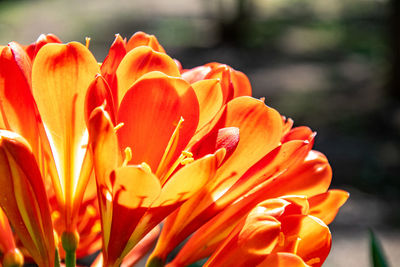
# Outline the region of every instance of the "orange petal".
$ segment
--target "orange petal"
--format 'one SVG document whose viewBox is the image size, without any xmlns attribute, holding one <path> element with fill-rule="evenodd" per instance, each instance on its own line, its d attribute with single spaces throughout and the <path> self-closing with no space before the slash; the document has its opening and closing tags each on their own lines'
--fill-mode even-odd
<svg viewBox="0 0 400 267">
<path fill-rule="evenodd" d="M 282 231 L 285 238 L 283 246 L 279 247 L 278 251 L 295 253 L 302 258 L 306 264 L 314 267 L 318 267 L 322 265 L 329 253 L 331 246 L 331 235 L 329 229 L 322 221 L 315 217 L 307 215 L 293 215 L 282 218 L 281 221 L 282 225 Z"/>
<path fill-rule="evenodd" d="M 33 43 L 26 47 L 26 49 L 25 49 L 31 60 L 33 61 L 37 54 L 40 49 L 45 45 L 49 43 L 61 43 L 60 39 L 56 36 L 52 34 L 41 34 L 37 40 Z"/>
<path fill-rule="evenodd" d="M 312 131 L 309 127 L 303 126 L 299 127 L 297 127 L 290 130 L 282 139 L 282 143 L 284 143 L 293 140 L 306 140 L 311 141 L 316 134 L 317 133 L 313 132 Z"/>
<path fill-rule="evenodd" d="M 2 100 L 0 105 L 3 122 L 4 127 L 20 134 L 29 142 L 31 146 L 36 158 L 39 159 L 39 152 L 40 148 L 38 126 L 40 119 L 37 113 L 31 90 L 31 62 L 27 55 L 19 45 L 15 43 L 10 43 L 8 47 L 3 48 L 0 57 L 0 96 Z"/>
<path fill-rule="evenodd" d="M 104 78 L 100 75 L 96 75 L 95 79 L 91 83 L 87 91 L 85 99 L 85 119 L 86 123 L 88 123 L 91 112 L 96 108 L 104 104 L 106 110 L 110 116 L 113 123 L 115 124 L 116 118 L 114 102 L 110 87 Z"/>
<path fill-rule="evenodd" d="M 291 253 L 280 252 L 276 253 L 273 253 L 267 256 L 265 260 L 258 265 L 256 266 L 259 267 L 288 267 L 286 266 L 294 267 L 310 267 L 301 259 L 303 258 Z"/>
<path fill-rule="evenodd" d="M 110 238 L 106 249 L 107 257 L 106 265 L 120 263 L 122 259 L 125 255 L 121 255 L 125 248 L 138 222 L 154 200 L 159 196 L 161 188 L 158 178 L 156 176 L 137 166 L 129 166 L 116 169 L 111 175 L 111 182 L 113 185 L 113 205 L 112 218 L 107 218 L 108 220 L 112 219 L 111 226 Z"/>
<path fill-rule="evenodd" d="M 111 120 L 108 114 L 102 106 L 94 110 L 89 120 L 88 131 L 89 131 L 90 147 L 92 150 L 94 167 L 97 186 L 97 192 L 102 224 L 103 242 L 107 247 L 111 229 L 111 223 L 110 219 L 112 216 L 112 187 L 110 177 L 111 172 L 119 166 L 122 162 L 122 158 L 119 150 L 117 137 Z"/>
<path fill-rule="evenodd" d="M 45 189 L 42 178 L 34 157 L 28 143 L 23 138 L 16 134 L 5 130 L 0 130 L 0 185 L 2 189 L 0 192 L 0 204 L 18 236 L 32 257 L 39 266 L 52 266 L 54 262 L 55 249 L 52 223 Z"/>
<path fill-rule="evenodd" d="M 131 147 L 133 152 L 132 163 L 137 164 L 145 162 L 150 166 L 152 170 L 156 170 L 164 154 L 170 139 L 173 133 L 178 126 L 179 130 L 179 139 L 173 152 L 166 169 L 176 160 L 186 146 L 193 134 L 197 126 L 199 113 L 197 99 L 193 90 L 188 83 L 181 79 L 167 76 L 159 72 L 154 72 L 146 75 L 137 81 L 127 93 L 122 101 L 118 114 L 118 121 L 125 124 L 118 132 L 119 141 L 122 148 Z M 178 124 L 181 118 L 184 120 L 179 129 Z"/>
<path fill-rule="evenodd" d="M 0 207 L 0 251 L 3 253 L 8 252 L 6 251 L 12 250 L 16 248 L 14 240 L 13 233 L 8 220 L 2 209 Z"/>
<path fill-rule="evenodd" d="M 220 115 L 213 134 L 218 133 L 218 129 L 225 127 L 236 127 L 240 129 L 240 140 L 235 150 L 230 156 L 218 169 L 215 178 L 197 194 L 182 205 L 179 210 L 170 215 L 166 221 L 164 226 L 169 231 L 168 235 L 163 229 L 157 245 L 153 254 L 164 257 L 177 245 L 223 208 L 220 207 L 214 203 L 218 199 L 244 174 L 246 170 L 279 144 L 281 138 L 282 126 L 282 121 L 278 112 L 266 106 L 261 101 L 247 97 L 239 97 L 229 102 L 221 117 Z M 232 202 L 235 198 L 229 198 Z M 208 135 L 204 138 L 211 138 Z"/>
<path fill-rule="evenodd" d="M 200 108 L 200 116 L 197 130 L 201 128 L 213 118 L 222 107 L 223 103 L 221 87 L 219 81 L 215 79 L 211 79 L 209 80 L 205 80 L 199 81 L 193 84 L 192 85 L 198 99 Z"/>
<path fill-rule="evenodd" d="M 206 76 L 212 69 L 210 66 L 200 66 L 192 69 L 186 70 L 184 70 L 182 74 L 182 78 L 186 80 L 188 82 L 192 84 L 198 81 L 204 80 Z"/>
<path fill-rule="evenodd" d="M 334 219 L 339 210 L 340 207 L 346 202 L 349 197 L 349 193 L 341 190 L 328 190 L 330 191 L 309 198 L 309 202 L 310 208 L 309 214 L 319 218 L 327 225 L 331 223 Z"/>
<path fill-rule="evenodd" d="M 143 75 L 150 72 L 155 71 L 159 71 L 171 76 L 178 77 L 180 76 L 179 70 L 172 58 L 165 54 L 157 52 L 146 46 L 142 46 L 134 49 L 128 52 L 121 62 L 117 70 L 118 88 L 118 101 L 120 102 L 129 88 L 131 88 L 132 84 Z"/>
<path fill-rule="evenodd" d="M 99 69 L 97 62 L 93 56 L 87 48 L 81 44 L 73 42 L 65 45 L 59 44 L 49 44 L 40 49 L 34 61 L 32 73 L 32 82 L 33 94 L 43 121 L 51 137 L 53 145 L 53 155 L 59 159 L 58 171 L 65 199 L 66 207 L 66 224 L 68 228 L 72 224 L 71 211 L 72 199 L 78 179 L 81 161 L 79 162 L 82 139 L 85 131 L 84 108 L 84 103 L 86 91 Z"/>
<path fill-rule="evenodd" d="M 322 153 L 312 150 L 311 150 L 303 162 L 292 168 L 278 178 L 271 187 L 276 189 L 271 190 L 272 196 L 293 195 L 300 195 L 313 196 L 313 195 L 325 192 L 329 187 L 332 177 L 332 171 L 328 161 Z"/>
<path fill-rule="evenodd" d="M 126 54 L 127 53 L 126 46 L 125 42 L 119 34 L 117 34 L 115 39 L 113 43 L 110 48 L 109 52 L 102 65 L 101 66 L 101 73 L 109 85 L 114 102 L 113 103 L 114 107 L 118 107 L 118 84 L 116 75 L 116 71 L 120 63 Z M 111 103 L 108 104 L 111 105 Z"/>
<path fill-rule="evenodd" d="M 241 221 L 229 235 L 225 241 L 215 252 L 205 264 L 204 267 L 217 266 L 255 266 L 263 260 L 267 254 L 271 252 L 278 243 L 281 226 L 280 222 L 270 216 L 265 214 L 265 208 L 257 207 L 246 217 Z"/>
<path fill-rule="evenodd" d="M 158 52 L 165 53 L 165 52 L 164 48 L 160 45 L 157 39 L 154 35 L 149 35 L 143 32 L 138 31 L 134 34 L 129 40 L 127 44 L 127 51 L 129 51 L 137 47 L 142 46 L 146 46 L 151 47 L 154 51 Z"/>
<path fill-rule="evenodd" d="M 186 266 L 203 258 L 210 256 L 225 239 L 240 220 L 256 206 L 258 202 L 254 201 L 254 198 L 249 197 L 245 197 L 229 206 L 197 230 L 186 243 L 172 262 L 174 266 Z M 291 203 L 283 199 L 270 199 L 259 204 L 259 205 L 265 208 L 266 215 L 267 214 L 274 217 L 280 217 L 291 204 Z"/>
</svg>

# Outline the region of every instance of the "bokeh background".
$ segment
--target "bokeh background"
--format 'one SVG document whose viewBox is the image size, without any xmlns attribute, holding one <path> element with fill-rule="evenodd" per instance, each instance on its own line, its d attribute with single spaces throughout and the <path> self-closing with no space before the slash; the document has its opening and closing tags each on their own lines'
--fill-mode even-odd
<svg viewBox="0 0 400 267">
<path fill-rule="evenodd" d="M 225 63 L 247 74 L 252 84 L 254 95 L 260 97 L 265 96 L 267 104 L 277 109 L 283 114 L 294 119 L 296 125 L 307 125 L 318 132 L 315 148 L 326 154 L 334 170 L 333 188 L 341 188 L 349 191 L 352 195 L 331 227 L 334 242 L 332 252 L 324 266 L 366 266 L 370 265 L 367 228 L 373 228 L 380 239 L 391 266 L 400 266 L 400 95 L 400 3 L 395 0 L 160 0 L 85 0 L 0 0 L 0 45 L 15 41 L 25 44 L 31 43 L 42 33 L 54 33 L 64 41 L 74 40 L 84 42 L 86 36 L 91 37 L 90 47 L 99 62 L 103 60 L 116 33 L 129 37 L 135 32 L 141 30 L 155 35 L 171 56 L 180 60 L 184 67 L 188 68 L 214 61 Z"/>
</svg>

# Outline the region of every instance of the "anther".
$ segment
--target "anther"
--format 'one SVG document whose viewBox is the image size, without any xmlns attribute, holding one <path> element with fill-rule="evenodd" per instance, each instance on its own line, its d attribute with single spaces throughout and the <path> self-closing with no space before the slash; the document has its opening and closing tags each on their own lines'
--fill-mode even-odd
<svg viewBox="0 0 400 267">
<path fill-rule="evenodd" d="M 187 158 L 186 158 L 181 161 L 182 166 L 183 165 L 186 165 L 193 162 L 195 160 L 191 157 Z"/>
<path fill-rule="evenodd" d="M 140 164 L 140 165 L 144 171 L 151 174 L 152 172 L 151 168 L 147 163 L 143 162 Z"/>
<path fill-rule="evenodd" d="M 123 166 L 125 167 L 132 158 L 132 151 L 130 147 L 126 147 L 124 151 L 125 153 L 125 157 L 124 161 L 122 165 Z"/>
<path fill-rule="evenodd" d="M 85 39 L 86 43 L 86 48 L 89 48 L 91 38 L 90 37 L 86 37 Z"/>
<path fill-rule="evenodd" d="M 124 123 L 122 122 L 120 123 L 114 127 L 114 130 L 117 131 L 122 127 L 124 126 Z"/>
</svg>

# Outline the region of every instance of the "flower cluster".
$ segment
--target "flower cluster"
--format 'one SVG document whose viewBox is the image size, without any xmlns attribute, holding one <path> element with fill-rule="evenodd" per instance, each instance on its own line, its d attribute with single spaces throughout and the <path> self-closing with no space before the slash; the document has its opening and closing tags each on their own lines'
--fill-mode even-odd
<svg viewBox="0 0 400 267">
<path fill-rule="evenodd" d="M 54 35 L 43 35 L 33 44 L 26 46 L 13 42 L 0 48 L 0 208 L 0 249 L 3 267 L 22 266 L 24 262 L 33 262 L 41 267 L 66 265 L 75 266 L 76 260 L 102 250 L 91 266 L 132 266 L 158 241 L 147 262 L 148 266 L 185 266 L 208 257 L 204 266 L 321 266 L 330 251 L 331 237 L 328 226 L 349 196 L 342 190 L 328 190 L 333 175 L 325 155 L 311 149 L 316 134 L 307 127 L 293 127 L 293 121 L 282 116 L 275 110 L 265 105 L 263 100 L 252 98 L 249 80 L 244 74 L 224 64 L 211 63 L 191 69 L 183 69 L 178 61 L 169 57 L 154 36 L 139 31 L 128 40 L 117 35 L 104 62 L 98 63 L 89 49 L 89 39 L 85 45 L 75 42 L 64 44 Z M 168 255 L 187 238 L 188 240 L 175 258 L 167 262 Z"/>
</svg>

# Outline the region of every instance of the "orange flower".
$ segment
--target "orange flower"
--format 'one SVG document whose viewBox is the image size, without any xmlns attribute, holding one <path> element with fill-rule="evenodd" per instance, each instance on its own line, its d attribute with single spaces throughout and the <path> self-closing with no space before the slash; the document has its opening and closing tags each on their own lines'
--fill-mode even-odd
<svg viewBox="0 0 400 267">
<path fill-rule="evenodd" d="M 180 63 L 167 55 L 154 36 L 139 32 L 127 40 L 117 35 L 103 63 L 98 63 L 88 49 L 89 38 L 85 46 L 75 42 L 64 44 L 54 35 L 41 35 L 35 43 L 25 47 L 13 43 L 0 47 L 0 130 L 0 161 L 0 183 L 6 189 L 0 192 L 0 205 L 29 254 L 40 267 L 58 265 L 58 255 L 65 259 L 66 266 L 75 266 L 75 255 L 83 257 L 102 248 L 102 253 L 92 266 L 131 266 L 148 250 L 158 234 L 158 224 L 166 219 L 157 245 L 148 262 L 149 266 L 162 266 L 171 250 L 193 233 L 191 238 L 170 265 L 181 266 L 211 256 L 205 266 L 309 266 L 321 266 L 330 249 L 330 233 L 327 227 L 349 195 L 342 191 L 328 191 L 332 174 L 330 166 L 324 155 L 312 149 L 315 134 L 307 127 L 293 128 L 293 121 L 285 118 L 260 100 L 252 98 L 249 80 L 244 74 L 224 64 L 212 63 L 191 69 L 183 69 Z M 7 252 L 5 258 L 11 263 L 19 260 L 11 232 L 0 213 L 0 232 L 5 238 L 0 249 Z M 320 242 L 310 242 L 316 235 L 321 236 Z"/>
<path fill-rule="evenodd" d="M 65 233 L 75 233 L 78 228 L 78 224 L 80 205 L 91 173 L 92 165 L 90 158 L 85 155 L 85 138 L 84 101 L 87 89 L 95 74 L 100 71 L 97 62 L 86 47 L 78 43 L 72 43 L 65 45 L 52 43 L 60 41 L 54 36 L 46 36 L 42 35 L 36 43 L 26 47 L 26 52 L 17 43 L 11 43 L 6 47 L 1 47 L 0 66 L 0 91 L 3 128 L 14 131 L 24 137 L 28 142 L 32 150 L 42 182 L 46 181 L 46 185 L 53 184 L 46 188 L 49 198 L 44 195 L 40 196 L 47 205 L 52 204 L 52 217 L 56 222 L 58 235 Z M 19 161 L 17 165 L 24 165 L 25 161 Z M 53 239 L 51 234 L 47 239 Z"/>
</svg>

